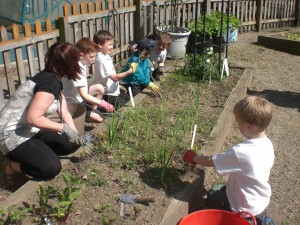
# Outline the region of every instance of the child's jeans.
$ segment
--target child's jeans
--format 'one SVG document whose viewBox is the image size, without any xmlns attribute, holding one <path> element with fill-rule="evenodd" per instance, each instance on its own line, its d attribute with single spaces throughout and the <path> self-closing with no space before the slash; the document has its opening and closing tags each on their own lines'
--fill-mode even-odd
<svg viewBox="0 0 300 225">
<path fill-rule="evenodd" d="M 124 106 L 130 99 L 130 97 L 128 95 L 121 93 L 120 92 L 119 96 L 104 95 L 103 98 L 106 101 L 114 106 L 115 110 L 116 110 Z"/>
<path fill-rule="evenodd" d="M 131 89 L 133 97 L 142 92 L 146 87 L 145 85 L 137 84 L 121 84 L 126 88 L 128 95 L 129 93 L 128 88 L 131 87 Z"/>
<path fill-rule="evenodd" d="M 231 212 L 230 204 L 229 203 L 226 192 L 226 186 L 224 186 L 219 190 L 215 191 L 208 195 L 206 202 L 206 208 L 209 209 L 218 209 L 227 211 Z M 260 214 L 256 216 L 255 216 L 257 224 L 258 225 L 275 225 L 275 224 L 272 220 L 272 219 L 266 216 L 266 211 L 265 211 Z M 252 224 L 253 220 L 250 218 L 245 218 L 250 222 L 248 223 Z"/>
</svg>

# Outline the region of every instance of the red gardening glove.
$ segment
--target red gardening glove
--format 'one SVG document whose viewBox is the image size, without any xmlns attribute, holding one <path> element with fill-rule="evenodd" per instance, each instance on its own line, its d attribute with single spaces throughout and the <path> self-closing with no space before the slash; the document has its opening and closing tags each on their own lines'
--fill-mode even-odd
<svg viewBox="0 0 300 225">
<path fill-rule="evenodd" d="M 184 152 L 183 156 L 183 160 L 188 163 L 195 165 L 196 164 L 193 160 L 194 158 L 197 154 L 192 150 L 188 150 Z"/>
</svg>

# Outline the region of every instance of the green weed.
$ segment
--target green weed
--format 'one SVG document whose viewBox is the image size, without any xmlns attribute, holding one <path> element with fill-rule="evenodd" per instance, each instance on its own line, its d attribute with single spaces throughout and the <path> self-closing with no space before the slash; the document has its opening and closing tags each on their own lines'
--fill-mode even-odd
<svg viewBox="0 0 300 225">
<path fill-rule="evenodd" d="M 7 208 L 7 210 L 4 209 L 0 210 L 0 225 L 7 225 L 12 224 L 17 225 L 21 225 L 23 221 L 26 217 L 26 214 L 31 210 L 28 208 L 23 208 L 12 205 Z"/>
<path fill-rule="evenodd" d="M 62 222 L 66 221 L 70 214 L 73 203 L 76 198 L 81 195 L 80 190 L 75 186 L 83 183 L 81 179 L 77 179 L 69 175 L 63 175 L 63 179 L 65 182 L 67 187 L 62 190 L 58 190 L 53 188 L 54 187 L 49 187 L 45 188 L 39 185 L 38 195 L 39 199 L 39 207 L 33 206 L 33 212 L 39 216 L 42 222 L 46 218 L 51 221 L 51 220 Z"/>
</svg>

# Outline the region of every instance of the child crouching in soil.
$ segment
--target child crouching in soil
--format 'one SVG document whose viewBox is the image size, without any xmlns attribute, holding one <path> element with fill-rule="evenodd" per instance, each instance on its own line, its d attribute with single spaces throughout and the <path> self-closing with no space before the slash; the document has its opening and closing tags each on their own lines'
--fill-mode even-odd
<svg viewBox="0 0 300 225">
<path fill-rule="evenodd" d="M 137 95 L 138 93 L 142 92 L 143 89 L 147 88 L 151 90 L 153 94 L 157 96 L 161 96 L 162 92 L 161 88 L 156 85 L 152 82 L 151 81 L 150 77 L 151 69 L 151 64 L 149 58 L 153 46 L 150 40 L 146 39 L 142 39 L 137 45 L 137 50 L 130 58 L 127 63 L 127 65 L 120 71 L 127 71 L 131 64 L 138 63 L 138 66 L 136 71 L 130 75 L 122 79 L 122 85 L 128 90 L 129 87 L 131 87 L 133 96 Z"/>
<path fill-rule="evenodd" d="M 214 167 L 220 175 L 228 175 L 228 180 L 226 186 L 208 196 L 206 204 L 206 207 L 212 209 L 220 209 L 235 212 L 245 211 L 251 213 L 256 219 L 258 224 L 274 224 L 267 221 L 271 219 L 266 216 L 266 209 L 270 201 L 271 193 L 271 188 L 268 182 L 270 174 L 274 161 L 274 150 L 271 140 L 266 136 L 265 131 L 271 121 L 272 115 L 272 111 L 270 103 L 264 98 L 256 96 L 250 96 L 243 99 L 236 104 L 233 111 L 241 134 L 248 139 L 232 147 L 226 151 L 212 156 L 207 156 L 199 155 L 190 149 L 184 152 L 183 156 L 183 160 L 194 165 L 198 164 L 207 167 Z"/>
<path fill-rule="evenodd" d="M 83 37 L 76 43 L 76 47 L 80 52 L 80 59 L 79 64 L 81 68 L 81 72 L 79 75 L 80 78 L 75 80 L 71 80 L 64 78 L 62 81 L 64 89 L 65 96 L 71 98 L 75 99 L 85 106 L 86 110 L 86 121 L 98 123 L 102 122 L 103 118 L 101 117 L 101 113 L 97 110 L 98 106 L 108 112 L 114 112 L 114 107 L 110 104 L 102 99 L 104 92 L 104 87 L 100 84 L 95 84 L 88 87 L 88 83 L 86 75 L 87 67 L 91 65 L 95 61 L 96 53 L 101 50 L 90 38 Z"/>
</svg>

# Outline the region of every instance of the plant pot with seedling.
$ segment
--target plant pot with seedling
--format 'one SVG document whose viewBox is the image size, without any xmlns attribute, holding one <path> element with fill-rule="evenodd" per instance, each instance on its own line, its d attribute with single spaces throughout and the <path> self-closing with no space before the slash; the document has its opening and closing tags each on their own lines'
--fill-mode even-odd
<svg viewBox="0 0 300 225">
<path fill-rule="evenodd" d="M 188 24 L 188 26 L 194 36 L 197 30 L 197 40 L 199 40 L 200 45 L 213 46 L 214 48 L 214 52 L 218 52 L 219 50 L 220 39 L 223 38 L 221 42 L 227 42 L 227 37 L 226 33 L 227 29 L 227 23 L 228 19 L 227 15 L 223 15 L 223 24 L 221 24 L 221 19 L 222 15 L 221 12 L 217 12 L 209 14 L 205 14 L 205 28 L 204 25 L 204 14 L 200 19 L 197 24 L 197 29 L 196 26 L 195 20 L 191 20 Z M 242 24 L 240 20 L 233 16 L 229 16 L 229 41 L 233 42 L 237 42 L 237 30 Z M 221 52 L 225 51 L 224 50 L 224 46 L 221 46 Z M 193 45 L 193 39 L 189 42 Z M 205 41 L 203 41 L 203 37 L 205 37 Z"/>
</svg>

